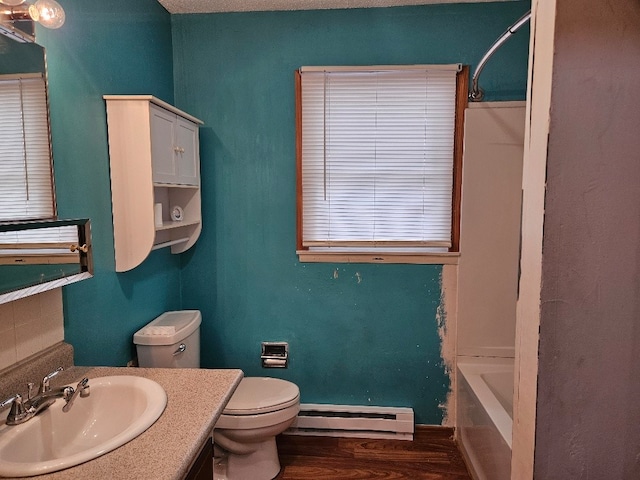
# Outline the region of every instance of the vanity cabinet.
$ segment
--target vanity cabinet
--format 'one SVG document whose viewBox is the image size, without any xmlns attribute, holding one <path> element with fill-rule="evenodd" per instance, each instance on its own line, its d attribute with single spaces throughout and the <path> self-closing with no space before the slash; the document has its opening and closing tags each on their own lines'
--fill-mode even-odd
<svg viewBox="0 0 640 480">
<path fill-rule="evenodd" d="M 213 464 L 214 460 L 212 439 L 210 437 L 205 443 L 192 466 L 185 477 L 185 480 L 209 480 L 213 479 L 214 473 L 214 468 Z"/>
<path fill-rule="evenodd" d="M 105 95 L 108 129 L 116 272 L 123 272 L 135 268 L 156 248 L 170 247 L 172 253 L 181 253 L 193 246 L 201 232 L 201 203 L 199 163 L 199 140 L 198 127 L 202 121 L 150 95 Z M 178 211 L 181 215 L 172 217 L 172 211 Z"/>
</svg>

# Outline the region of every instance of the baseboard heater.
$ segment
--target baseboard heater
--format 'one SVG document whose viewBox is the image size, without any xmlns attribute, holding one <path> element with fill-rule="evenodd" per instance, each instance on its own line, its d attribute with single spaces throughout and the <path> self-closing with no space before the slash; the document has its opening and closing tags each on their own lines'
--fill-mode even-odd
<svg viewBox="0 0 640 480">
<path fill-rule="evenodd" d="M 383 439 L 388 438 L 408 440 L 413 440 L 414 424 L 414 413 L 412 408 L 395 407 L 357 406 L 324 404 L 301 404 L 297 418 L 285 434 L 365 438 L 376 438 Z"/>
</svg>

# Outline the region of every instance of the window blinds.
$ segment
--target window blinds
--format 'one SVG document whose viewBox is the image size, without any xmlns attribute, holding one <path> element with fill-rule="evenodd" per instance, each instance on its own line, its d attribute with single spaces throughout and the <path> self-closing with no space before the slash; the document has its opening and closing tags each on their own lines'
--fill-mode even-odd
<svg viewBox="0 0 640 480">
<path fill-rule="evenodd" d="M 45 247 L 50 245 L 59 246 L 64 246 L 68 252 L 70 244 L 78 244 L 78 228 L 75 224 L 69 226 L 51 227 L 21 230 L 16 230 L 5 232 L 0 232 L 0 248 L 32 248 L 35 246 Z"/>
<path fill-rule="evenodd" d="M 47 108 L 46 90 L 44 78 L 40 75 L 28 75 L 20 76 L 0 76 L 0 162 L 0 221 L 50 218 L 54 216 L 54 205 Z"/>
<path fill-rule="evenodd" d="M 308 248 L 339 247 L 449 247 L 451 243 L 454 129 L 455 121 L 457 65 L 351 70 L 347 67 L 328 69 L 302 67 L 301 72 L 302 112 L 302 148 L 303 246 Z"/>
</svg>

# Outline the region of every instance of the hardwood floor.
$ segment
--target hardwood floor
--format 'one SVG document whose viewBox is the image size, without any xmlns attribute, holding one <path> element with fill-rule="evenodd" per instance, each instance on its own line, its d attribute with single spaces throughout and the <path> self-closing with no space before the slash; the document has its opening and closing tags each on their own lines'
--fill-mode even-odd
<svg viewBox="0 0 640 480">
<path fill-rule="evenodd" d="M 409 479 L 414 480 L 471 480 L 461 454 L 452 438 L 454 430 L 442 427 L 417 427 L 413 441 L 399 440 L 383 440 L 285 435 L 279 435 L 277 439 L 281 468 L 276 480 L 359 480 L 364 479 L 387 480 Z"/>
</svg>

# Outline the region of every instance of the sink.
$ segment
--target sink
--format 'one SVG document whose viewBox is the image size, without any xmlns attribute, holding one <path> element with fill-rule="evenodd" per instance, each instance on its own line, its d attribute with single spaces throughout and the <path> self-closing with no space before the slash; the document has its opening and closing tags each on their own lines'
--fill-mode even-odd
<svg viewBox="0 0 640 480">
<path fill-rule="evenodd" d="M 61 412 L 65 402 L 60 398 L 49 408 L 25 423 L 14 426 L 0 425 L 0 476 L 18 477 L 44 474 L 68 468 L 93 459 L 111 451 L 137 437 L 152 425 L 162 415 L 168 399 L 163 388 L 156 382 L 146 378 L 134 376 L 108 376 L 89 379 L 90 394 L 87 398 L 78 397 L 68 413 Z"/>
</svg>

